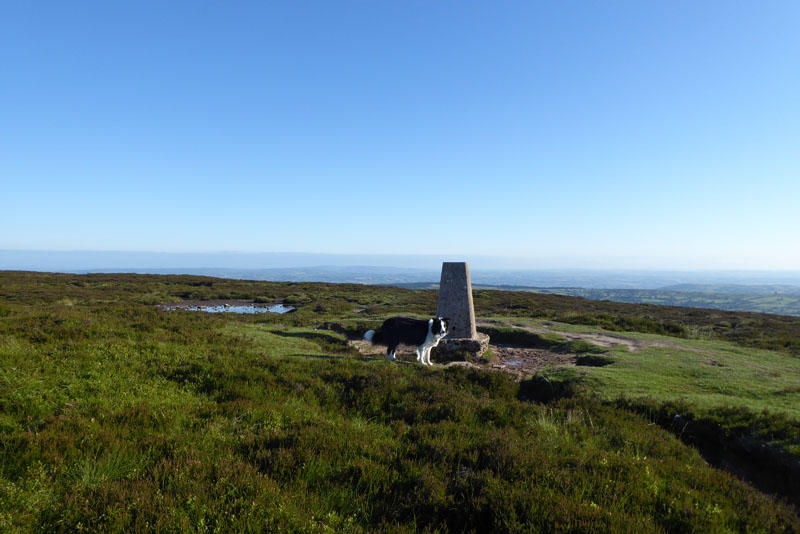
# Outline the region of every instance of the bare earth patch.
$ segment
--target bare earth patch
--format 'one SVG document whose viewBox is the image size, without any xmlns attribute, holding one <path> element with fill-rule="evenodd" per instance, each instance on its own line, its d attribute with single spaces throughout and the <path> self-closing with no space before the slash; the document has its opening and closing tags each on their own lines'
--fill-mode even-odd
<svg viewBox="0 0 800 534">
<path fill-rule="evenodd" d="M 556 334 L 570 341 L 583 340 L 602 347 L 612 348 L 622 345 L 627 346 L 630 352 L 636 352 L 642 348 L 648 346 L 647 342 L 619 335 L 609 334 L 577 333 L 565 332 L 549 328 L 526 325 L 510 324 L 510 326 L 539 334 Z"/>
<path fill-rule="evenodd" d="M 543 369 L 568 366 L 575 366 L 577 355 L 560 353 L 544 350 L 500 344 L 490 344 L 490 349 L 497 357 L 496 361 L 486 364 L 467 362 L 448 362 L 445 366 L 457 366 L 502 371 L 513 375 L 519 379 L 528 378 Z M 601 347 L 611 348 L 625 346 L 633 354 L 645 348 L 654 347 L 671 348 L 696 352 L 704 351 L 667 341 L 647 341 L 610 333 L 582 333 L 566 332 L 543 326 L 534 326 L 492 321 L 479 321 L 478 325 L 507 326 L 517 328 L 540 334 L 556 334 L 570 341 L 586 341 Z M 385 347 L 375 346 L 363 340 L 350 341 L 362 354 L 377 357 L 386 357 Z M 416 355 L 413 347 L 405 347 L 401 346 L 397 352 L 398 360 L 406 362 L 416 362 Z M 712 365 L 719 364 L 708 362 Z"/>
<path fill-rule="evenodd" d="M 490 344 L 491 351 L 497 356 L 497 360 L 488 364 L 483 364 L 461 361 L 446 363 L 446 367 L 457 366 L 508 372 L 519 379 L 529 378 L 541 369 L 563 366 L 570 366 L 575 365 L 576 356 L 572 354 L 565 354 L 542 350 L 511 346 Z M 373 345 L 365 340 L 352 340 L 348 342 L 366 356 L 379 357 L 386 357 L 386 347 Z M 401 345 L 397 350 L 396 355 L 399 361 L 416 363 L 416 354 L 414 348 Z"/>
<path fill-rule="evenodd" d="M 521 379 L 528 378 L 540 370 L 548 368 L 568 366 L 575 366 L 576 356 L 572 354 L 557 353 L 544 350 L 502 345 L 490 345 L 491 349 L 498 358 L 496 362 L 483 366 L 488 368 L 507 372 Z"/>
<path fill-rule="evenodd" d="M 496 321 L 480 321 L 478 325 L 506 326 L 520 329 L 539 334 L 556 334 L 570 341 L 583 340 L 602 347 L 611 348 L 625 345 L 631 353 L 635 353 L 642 349 L 651 347 L 664 348 L 671 348 L 679 350 L 706 354 L 708 352 L 691 347 L 687 347 L 670 341 L 647 341 L 624 336 L 618 334 L 600 333 L 580 333 L 566 332 L 546 327 L 508 323 Z"/>
<path fill-rule="evenodd" d="M 355 348 L 364 355 L 371 356 L 386 356 L 386 347 L 378 345 L 374 345 L 366 340 L 349 340 L 348 343 Z M 398 349 L 398 353 L 400 352 Z"/>
</svg>

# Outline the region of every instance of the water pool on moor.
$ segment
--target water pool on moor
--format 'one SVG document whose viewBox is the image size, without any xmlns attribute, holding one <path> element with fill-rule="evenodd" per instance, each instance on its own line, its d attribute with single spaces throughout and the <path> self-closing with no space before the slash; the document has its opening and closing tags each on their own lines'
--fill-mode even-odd
<svg viewBox="0 0 800 534">
<path fill-rule="evenodd" d="M 295 308 L 281 304 L 266 305 L 248 304 L 211 304 L 207 305 L 197 304 L 178 304 L 174 305 L 163 306 L 166 311 L 178 310 L 182 310 L 203 312 L 210 313 L 235 313 L 246 314 L 273 313 L 284 314 L 295 310 Z"/>
</svg>

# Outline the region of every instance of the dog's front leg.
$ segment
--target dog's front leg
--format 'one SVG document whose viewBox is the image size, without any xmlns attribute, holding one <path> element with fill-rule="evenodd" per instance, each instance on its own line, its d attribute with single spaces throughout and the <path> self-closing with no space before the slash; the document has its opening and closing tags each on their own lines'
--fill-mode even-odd
<svg viewBox="0 0 800 534">
<path fill-rule="evenodd" d="M 421 347 L 417 347 L 416 349 L 417 359 L 418 363 L 424 365 L 424 351 Z"/>
</svg>

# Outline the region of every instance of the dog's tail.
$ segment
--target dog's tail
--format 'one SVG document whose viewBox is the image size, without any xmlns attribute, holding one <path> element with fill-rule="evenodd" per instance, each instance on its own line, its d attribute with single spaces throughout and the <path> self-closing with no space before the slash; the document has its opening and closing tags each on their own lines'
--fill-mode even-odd
<svg viewBox="0 0 800 534">
<path fill-rule="evenodd" d="M 364 339 L 374 344 L 381 344 L 383 337 L 382 332 L 373 330 L 368 330 L 364 335 Z"/>
</svg>

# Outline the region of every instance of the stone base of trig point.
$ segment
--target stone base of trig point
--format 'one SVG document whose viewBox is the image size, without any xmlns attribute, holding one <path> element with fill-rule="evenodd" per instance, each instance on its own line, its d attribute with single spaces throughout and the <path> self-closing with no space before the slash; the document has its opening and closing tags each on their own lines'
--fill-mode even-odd
<svg viewBox="0 0 800 534">
<path fill-rule="evenodd" d="M 449 318 L 448 329 L 448 335 L 438 343 L 436 351 L 439 360 L 448 361 L 479 357 L 485 353 L 489 345 L 489 336 L 476 331 L 469 265 L 465 262 L 445 262 L 442 267 L 438 303 L 438 316 Z"/>
<path fill-rule="evenodd" d="M 490 340 L 489 336 L 478 331 L 475 338 L 446 338 L 441 340 L 435 350 L 433 359 L 440 362 L 459 361 L 471 361 L 480 358 L 487 350 L 489 346 Z"/>
</svg>

